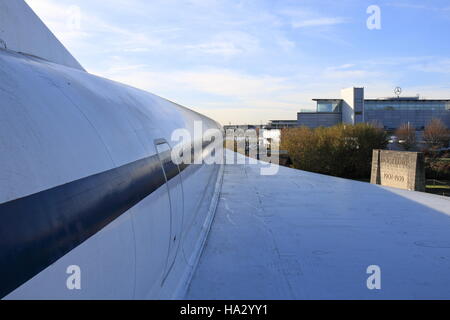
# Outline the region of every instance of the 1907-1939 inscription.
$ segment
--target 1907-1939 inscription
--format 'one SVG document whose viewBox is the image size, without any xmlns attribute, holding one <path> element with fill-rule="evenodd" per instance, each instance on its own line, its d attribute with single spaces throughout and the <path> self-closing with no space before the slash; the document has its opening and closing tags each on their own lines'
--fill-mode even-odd
<svg viewBox="0 0 450 320">
<path fill-rule="evenodd" d="M 371 183 L 376 184 L 410 190 L 421 191 L 425 191 L 425 179 L 424 158 L 422 153 L 418 152 L 409 152 L 385 150 L 373 150 L 372 166 Z"/>
</svg>

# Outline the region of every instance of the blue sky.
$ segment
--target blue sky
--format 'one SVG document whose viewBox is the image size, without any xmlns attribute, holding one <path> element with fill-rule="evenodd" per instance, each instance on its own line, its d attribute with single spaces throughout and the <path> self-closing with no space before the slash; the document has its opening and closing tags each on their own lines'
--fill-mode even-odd
<svg viewBox="0 0 450 320">
<path fill-rule="evenodd" d="M 294 1 L 255 0 L 25 0 L 89 72 L 141 88 L 174 101 L 210 116 L 222 123 L 263 123 L 270 119 L 295 119 L 297 110 L 313 108 L 312 97 L 339 97 L 340 89 L 351 86 L 365 86 L 367 97 L 391 96 L 395 86 L 402 86 L 405 95 L 421 95 L 428 98 L 450 98 L 450 2 L 446 0 L 369 0 L 300 0 Z M 378 5 L 381 10 L 381 30 L 369 30 L 365 24 L 369 16 L 366 11 L 370 5 Z"/>
</svg>

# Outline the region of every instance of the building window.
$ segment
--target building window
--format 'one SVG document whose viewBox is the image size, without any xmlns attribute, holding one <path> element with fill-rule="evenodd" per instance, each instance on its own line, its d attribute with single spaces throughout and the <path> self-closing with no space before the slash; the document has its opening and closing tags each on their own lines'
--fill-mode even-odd
<svg viewBox="0 0 450 320">
<path fill-rule="evenodd" d="M 317 112 L 332 112 L 337 113 L 341 112 L 341 103 L 339 102 L 335 102 L 327 101 L 325 102 L 317 102 Z"/>
</svg>

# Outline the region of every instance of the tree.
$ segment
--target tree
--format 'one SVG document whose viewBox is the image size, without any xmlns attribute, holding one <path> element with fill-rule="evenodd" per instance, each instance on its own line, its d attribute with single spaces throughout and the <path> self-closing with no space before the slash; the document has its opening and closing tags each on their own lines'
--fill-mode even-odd
<svg viewBox="0 0 450 320">
<path fill-rule="evenodd" d="M 431 148 L 436 149 L 447 147 L 449 145 L 450 137 L 450 133 L 448 129 L 440 119 L 433 118 L 426 126 L 424 132 L 424 140 Z"/>
<path fill-rule="evenodd" d="M 399 140 L 405 150 L 410 150 L 416 146 L 416 132 L 415 128 L 410 125 L 409 123 L 405 123 L 398 128 L 395 133 Z"/>
</svg>

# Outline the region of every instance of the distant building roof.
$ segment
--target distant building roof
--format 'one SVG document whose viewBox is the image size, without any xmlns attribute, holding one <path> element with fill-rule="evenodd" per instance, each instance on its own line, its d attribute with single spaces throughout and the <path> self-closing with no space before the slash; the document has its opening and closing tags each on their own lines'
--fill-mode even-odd
<svg viewBox="0 0 450 320">
<path fill-rule="evenodd" d="M 418 96 L 415 96 L 411 97 L 383 97 L 372 99 L 368 99 L 366 98 L 363 100 L 368 101 L 443 101 L 447 102 L 450 101 L 450 99 L 425 99 L 421 98 Z M 344 99 L 332 98 L 314 98 L 313 101 L 318 101 L 316 102 L 323 101 L 341 101 Z"/>
<path fill-rule="evenodd" d="M 296 120 L 269 120 L 269 122 L 274 123 L 295 123 L 298 121 Z"/>
<path fill-rule="evenodd" d="M 384 98 L 368 99 L 363 99 L 366 101 L 421 101 L 425 102 L 434 101 L 440 101 L 449 102 L 450 100 L 450 99 L 421 99 L 418 97 L 398 97 L 400 98 L 394 97 L 388 97 Z"/>
</svg>

